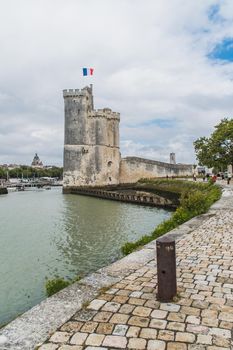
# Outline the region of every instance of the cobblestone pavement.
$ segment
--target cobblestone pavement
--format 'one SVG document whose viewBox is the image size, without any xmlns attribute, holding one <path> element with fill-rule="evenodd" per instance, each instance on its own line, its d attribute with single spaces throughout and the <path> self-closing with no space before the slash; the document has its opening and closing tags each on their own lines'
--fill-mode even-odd
<svg viewBox="0 0 233 350">
<path fill-rule="evenodd" d="M 233 349 L 233 234 L 233 202 L 230 209 L 219 209 L 216 215 L 205 221 L 199 228 L 188 235 L 183 236 L 176 245 L 177 253 L 178 296 L 173 303 L 161 303 L 156 300 L 156 286 L 157 282 L 155 260 L 151 261 L 141 268 L 127 276 L 107 290 L 103 290 L 101 294 L 76 314 L 50 337 L 46 343 L 39 347 L 40 350 L 84 350 L 137 349 L 160 350 L 210 350 Z"/>
</svg>

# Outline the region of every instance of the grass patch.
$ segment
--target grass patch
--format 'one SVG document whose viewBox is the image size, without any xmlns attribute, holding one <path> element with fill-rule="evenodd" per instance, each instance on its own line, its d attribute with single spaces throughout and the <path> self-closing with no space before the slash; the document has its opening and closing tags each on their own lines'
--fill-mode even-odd
<svg viewBox="0 0 233 350">
<path fill-rule="evenodd" d="M 199 183 L 177 180 L 151 180 L 143 179 L 139 181 L 140 185 L 150 187 L 154 189 L 159 188 L 167 191 L 171 190 L 172 192 L 179 193 L 180 197 L 180 204 L 169 220 L 167 220 L 158 225 L 150 235 L 145 235 L 136 242 L 127 242 L 122 246 L 121 250 L 124 255 L 127 255 L 136 250 L 141 248 L 144 245 L 168 232 L 194 217 L 207 212 L 211 205 L 221 197 L 221 189 L 217 186 L 210 183 Z"/>
<path fill-rule="evenodd" d="M 70 281 L 66 280 L 62 278 L 57 278 L 49 280 L 46 281 L 45 286 L 47 296 L 49 297 L 53 295 L 63 289 L 75 282 L 79 281 L 81 277 L 77 276 L 76 278 Z"/>
</svg>

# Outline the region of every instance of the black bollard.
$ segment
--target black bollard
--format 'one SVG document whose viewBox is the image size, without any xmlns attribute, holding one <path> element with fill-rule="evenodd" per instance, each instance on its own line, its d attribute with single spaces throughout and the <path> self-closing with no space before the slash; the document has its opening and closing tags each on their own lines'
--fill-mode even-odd
<svg viewBox="0 0 233 350">
<path fill-rule="evenodd" d="M 157 298 L 159 301 L 166 302 L 170 301 L 174 298 L 177 293 L 176 269 L 176 261 L 175 244 L 175 240 L 167 236 L 161 238 L 156 241 L 157 259 L 157 267 L 158 289 Z"/>
</svg>

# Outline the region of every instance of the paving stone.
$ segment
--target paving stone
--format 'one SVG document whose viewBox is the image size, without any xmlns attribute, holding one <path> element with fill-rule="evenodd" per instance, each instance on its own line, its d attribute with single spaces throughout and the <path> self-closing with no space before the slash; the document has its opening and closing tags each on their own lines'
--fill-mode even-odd
<svg viewBox="0 0 233 350">
<path fill-rule="evenodd" d="M 184 322 L 186 317 L 188 316 L 186 315 L 178 312 L 176 313 L 170 312 L 168 316 L 167 315 L 167 320 L 171 321 L 180 322 Z M 159 318 L 158 316 L 157 318 Z M 151 315 L 152 317 L 152 314 Z"/>
<path fill-rule="evenodd" d="M 133 349 L 142 350 L 146 349 L 146 343 L 147 343 L 145 339 L 137 338 L 129 338 L 128 347 L 128 349 Z"/>
<path fill-rule="evenodd" d="M 198 300 L 194 300 L 192 304 L 192 305 L 194 308 L 203 309 L 207 309 L 209 305 L 209 302 L 205 301 Z"/>
<path fill-rule="evenodd" d="M 89 321 L 90 322 L 86 322 L 81 329 L 82 332 L 91 333 L 93 333 L 97 327 L 98 325 L 98 323 L 97 322 Z"/>
<path fill-rule="evenodd" d="M 218 327 L 218 323 L 219 323 L 218 319 L 210 318 L 202 318 L 202 325 L 203 325 L 211 327 Z"/>
<path fill-rule="evenodd" d="M 56 350 L 58 349 L 58 345 L 57 344 L 53 344 L 49 343 L 48 344 L 44 344 L 38 348 L 40 349 L 38 350 Z"/>
<path fill-rule="evenodd" d="M 150 308 L 139 306 L 138 306 L 133 310 L 132 314 L 138 316 L 145 317 L 149 316 L 152 311 L 152 309 Z"/>
<path fill-rule="evenodd" d="M 213 310 L 207 309 L 206 310 L 202 310 L 201 312 L 201 316 L 204 318 L 217 318 L 218 312 Z"/>
<path fill-rule="evenodd" d="M 167 311 L 159 310 L 155 310 L 151 313 L 151 317 L 153 318 L 160 319 L 165 319 L 168 313 Z"/>
<path fill-rule="evenodd" d="M 166 344 L 166 342 L 158 340 L 150 340 L 148 341 L 148 345 L 147 349 L 150 350 L 165 350 Z"/>
<path fill-rule="evenodd" d="M 140 298 L 143 293 L 140 291 L 135 291 L 129 294 L 131 295 L 128 296 L 136 298 Z"/>
<path fill-rule="evenodd" d="M 172 331 L 166 330 L 160 330 L 158 335 L 158 339 L 164 340 L 166 341 L 170 341 L 174 340 L 174 334 L 176 334 Z"/>
<path fill-rule="evenodd" d="M 233 324 L 230 322 L 228 322 L 222 321 L 219 326 L 221 328 L 232 329 L 233 328 Z"/>
<path fill-rule="evenodd" d="M 80 322 L 71 321 L 66 323 L 59 329 L 62 331 L 72 332 L 76 332 L 80 330 L 83 325 L 83 324 L 84 323 Z"/>
<path fill-rule="evenodd" d="M 178 312 L 180 309 L 180 305 L 169 303 L 161 303 L 160 308 L 162 310 L 174 312 Z"/>
<path fill-rule="evenodd" d="M 82 350 L 83 348 L 83 346 L 68 345 L 63 345 L 57 350 Z"/>
<path fill-rule="evenodd" d="M 179 342 L 192 343 L 196 342 L 195 341 L 195 335 L 191 333 L 183 332 L 178 332 L 177 331 L 175 340 Z"/>
<path fill-rule="evenodd" d="M 128 322 L 129 325 L 143 327 L 147 327 L 149 322 L 149 319 L 144 317 L 134 316 L 130 318 Z"/>
<path fill-rule="evenodd" d="M 184 323 L 174 322 L 170 322 L 168 323 L 166 328 L 170 330 L 180 331 L 184 331 L 185 327 L 185 324 Z"/>
<path fill-rule="evenodd" d="M 119 289 L 115 288 L 111 288 L 105 292 L 108 294 L 116 294 L 117 293 Z"/>
<path fill-rule="evenodd" d="M 206 349 L 209 350 L 233 350 L 229 348 L 214 346 L 215 345 L 211 346 L 207 346 Z"/>
<path fill-rule="evenodd" d="M 125 304 L 128 300 L 129 298 L 127 296 L 123 296 L 117 295 L 112 299 L 112 302 L 120 303 L 121 304 Z"/>
<path fill-rule="evenodd" d="M 127 348 L 126 347 L 127 343 L 127 339 L 126 337 L 118 336 L 113 336 L 107 335 L 104 340 L 102 345 L 104 346 L 111 347 L 117 347 L 121 349 Z"/>
<path fill-rule="evenodd" d="M 115 313 L 117 314 L 114 314 L 110 320 L 111 323 L 120 324 L 126 324 L 130 316 L 125 314 Z"/>
<path fill-rule="evenodd" d="M 186 306 L 182 306 L 181 309 L 181 313 L 194 316 L 199 316 L 200 314 L 200 309 L 198 308 L 190 307 Z"/>
<path fill-rule="evenodd" d="M 199 317 L 193 316 L 187 316 L 186 321 L 186 323 L 189 323 L 199 325 L 201 321 Z"/>
<path fill-rule="evenodd" d="M 98 299 L 109 301 L 111 301 L 112 300 L 114 296 L 109 294 L 103 294 L 99 296 Z"/>
<path fill-rule="evenodd" d="M 208 345 L 211 345 L 212 343 L 212 336 L 208 335 L 199 334 L 198 336 L 197 334 L 197 343 Z"/>
<path fill-rule="evenodd" d="M 140 335 L 141 338 L 150 339 L 156 339 L 157 337 L 157 330 L 149 328 L 142 328 Z"/>
<path fill-rule="evenodd" d="M 111 334 L 113 330 L 114 326 L 113 324 L 109 323 L 99 323 L 99 324 L 96 330 L 96 333 L 104 334 L 108 335 L 106 334 Z"/>
<path fill-rule="evenodd" d="M 82 321 L 84 322 L 89 321 L 96 315 L 97 311 L 91 310 L 90 310 L 83 309 L 78 312 L 77 312 L 73 318 L 78 321 Z"/>
<path fill-rule="evenodd" d="M 220 336 L 223 337 L 227 338 L 231 338 L 231 331 L 229 330 L 217 328 L 210 328 L 209 334 L 212 335 Z"/>
<path fill-rule="evenodd" d="M 51 336 L 50 341 L 56 343 L 66 343 L 69 339 L 71 335 L 70 333 L 66 332 L 58 332 L 60 331 L 56 332 Z"/>
<path fill-rule="evenodd" d="M 86 340 L 85 345 L 98 346 L 100 346 L 101 345 L 103 340 L 105 336 L 100 334 L 90 334 Z"/>
<path fill-rule="evenodd" d="M 130 326 L 126 334 L 127 337 L 138 337 L 141 330 L 141 328 L 140 327 Z"/>
<path fill-rule="evenodd" d="M 84 344 L 86 339 L 89 334 L 88 333 L 84 333 L 78 332 L 77 333 L 76 332 L 70 340 L 70 344 L 78 345 L 82 345 Z"/>
<path fill-rule="evenodd" d="M 231 339 L 227 339 L 224 337 L 213 336 L 213 344 L 217 346 L 224 347 L 230 347 L 231 345 Z"/>
<path fill-rule="evenodd" d="M 102 307 L 101 311 L 104 311 L 117 312 L 121 306 L 121 304 L 119 303 L 112 302 L 108 302 Z"/>
<path fill-rule="evenodd" d="M 129 304 L 141 306 L 146 302 L 146 300 L 137 298 L 130 298 L 128 301 Z"/>
<path fill-rule="evenodd" d="M 94 300 L 90 302 L 90 303 L 87 307 L 87 309 L 95 310 L 98 311 L 106 302 L 106 300 L 96 299 L 94 299 Z"/>
<path fill-rule="evenodd" d="M 226 312 L 220 312 L 219 316 L 219 320 L 230 322 L 233 322 L 233 313 L 231 312 L 232 313 Z"/>
<path fill-rule="evenodd" d="M 96 347 L 88 346 L 84 348 L 86 349 L 84 350 L 107 350 L 107 348 L 105 347 Z M 114 350 L 116 350 L 115 348 Z"/>
<path fill-rule="evenodd" d="M 167 324 L 167 321 L 166 320 L 158 319 L 153 319 L 150 321 L 150 325 L 148 325 L 152 328 L 161 329 L 165 329 Z"/>
<path fill-rule="evenodd" d="M 110 312 L 102 311 L 104 312 L 99 312 L 94 316 L 93 321 L 98 322 L 108 322 L 109 318 L 110 319 L 112 315 L 112 313 Z"/>
<path fill-rule="evenodd" d="M 146 307 L 155 308 L 153 309 L 158 309 L 160 305 L 160 302 L 155 300 L 147 300 L 145 304 L 143 305 Z"/>
<path fill-rule="evenodd" d="M 197 334 L 208 334 L 209 330 L 209 328 L 205 326 L 200 325 L 196 325 L 188 324 L 186 328 L 187 332 L 189 332 Z"/>
<path fill-rule="evenodd" d="M 169 342 L 167 345 L 167 350 L 187 350 L 187 345 L 184 343 Z"/>
<path fill-rule="evenodd" d="M 128 314 L 132 313 L 132 312 L 136 306 L 134 305 L 124 304 L 124 306 L 123 304 L 119 310 L 119 313 Z"/>
<path fill-rule="evenodd" d="M 206 350 L 206 346 L 198 344 L 192 344 L 188 345 L 188 350 Z"/>
<path fill-rule="evenodd" d="M 123 289 L 124 290 L 119 290 L 116 294 L 116 295 L 125 296 L 129 296 L 129 295 L 131 292 L 127 290 Z"/>
<path fill-rule="evenodd" d="M 129 327 L 127 325 L 123 325 L 119 324 L 117 325 L 116 325 L 112 334 L 114 335 L 125 336 L 126 333 Z"/>
</svg>

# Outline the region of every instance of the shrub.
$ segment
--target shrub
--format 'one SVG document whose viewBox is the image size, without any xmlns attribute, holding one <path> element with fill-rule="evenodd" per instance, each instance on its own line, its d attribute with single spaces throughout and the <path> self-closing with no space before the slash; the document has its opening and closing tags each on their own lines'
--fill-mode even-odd
<svg viewBox="0 0 233 350">
<path fill-rule="evenodd" d="M 151 185 L 154 190 L 157 187 L 166 186 L 166 190 L 171 189 L 172 191 L 181 192 L 180 205 L 173 214 L 171 218 L 163 222 L 157 226 L 151 235 L 146 235 L 142 237 L 142 238 L 135 242 L 128 242 L 123 245 L 121 249 L 122 253 L 126 255 L 141 247 L 145 244 L 157 238 L 173 229 L 187 221 L 193 217 L 201 214 L 206 212 L 210 207 L 213 203 L 221 197 L 221 191 L 219 187 L 210 183 L 205 184 L 201 183 L 196 183 L 184 181 L 174 180 L 160 180 L 145 179 L 140 181 L 142 185 L 145 183 Z"/>
</svg>

